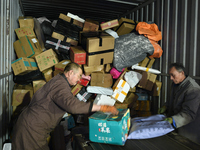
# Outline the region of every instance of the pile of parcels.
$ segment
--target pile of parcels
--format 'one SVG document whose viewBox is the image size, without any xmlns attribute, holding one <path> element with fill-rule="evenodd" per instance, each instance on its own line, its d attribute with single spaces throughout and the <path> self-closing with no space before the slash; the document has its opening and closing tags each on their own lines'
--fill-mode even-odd
<svg viewBox="0 0 200 150">
<path fill-rule="evenodd" d="M 20 109 L 29 103 L 34 93 L 55 76 L 59 73 L 63 73 L 66 65 L 70 62 L 75 62 L 81 66 L 83 70 L 83 75 L 79 83 L 72 88 L 71 92 L 82 102 L 92 101 L 96 104 L 103 105 L 114 105 L 119 109 L 123 109 L 121 119 L 126 118 L 126 123 L 131 117 L 151 116 L 150 105 L 150 96 L 159 96 L 162 83 L 156 79 L 159 71 L 151 68 L 156 58 L 159 58 L 162 54 L 162 50 L 157 42 L 162 38 L 161 33 L 158 28 L 154 23 L 138 22 L 137 23 L 130 19 L 125 18 L 117 19 L 102 23 L 88 19 L 85 20 L 68 12 L 67 16 L 61 12 L 58 19 L 51 22 L 47 18 L 19 17 L 19 28 L 14 30 L 18 38 L 14 43 L 14 49 L 16 53 L 17 59 L 12 62 L 12 68 L 14 76 L 13 79 L 15 83 L 12 100 L 13 111 Z M 89 120 L 95 117 L 90 116 Z M 77 121 L 81 122 L 79 117 Z M 104 126 L 105 124 L 97 123 Z M 106 130 L 104 132 L 110 132 Z"/>
</svg>

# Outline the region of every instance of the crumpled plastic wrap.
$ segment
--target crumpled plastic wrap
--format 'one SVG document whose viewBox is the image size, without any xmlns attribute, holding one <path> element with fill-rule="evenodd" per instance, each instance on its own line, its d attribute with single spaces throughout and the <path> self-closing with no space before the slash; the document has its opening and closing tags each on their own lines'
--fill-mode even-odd
<svg viewBox="0 0 200 150">
<path fill-rule="evenodd" d="M 133 65 L 142 61 L 148 54 L 151 55 L 154 53 L 154 48 L 152 44 L 150 43 L 149 39 L 143 36 L 133 32 L 128 34 L 122 35 L 115 39 L 114 56 L 113 64 L 116 69 L 121 72 L 123 68 L 129 67 Z"/>
</svg>

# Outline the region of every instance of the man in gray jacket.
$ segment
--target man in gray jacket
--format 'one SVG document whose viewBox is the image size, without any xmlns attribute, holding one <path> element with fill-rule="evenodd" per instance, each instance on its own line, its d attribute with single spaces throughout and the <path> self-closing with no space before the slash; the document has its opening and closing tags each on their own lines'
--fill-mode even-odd
<svg viewBox="0 0 200 150">
<path fill-rule="evenodd" d="M 158 110 L 158 113 L 166 113 L 167 117 L 165 120 L 170 122 L 177 130 L 178 134 L 182 135 L 200 144 L 200 86 L 190 77 L 185 75 L 185 69 L 183 65 L 178 63 L 175 63 L 171 64 L 169 69 L 170 79 L 173 81 L 172 86 L 172 91 L 170 100 L 166 102 L 166 104 Z"/>
</svg>

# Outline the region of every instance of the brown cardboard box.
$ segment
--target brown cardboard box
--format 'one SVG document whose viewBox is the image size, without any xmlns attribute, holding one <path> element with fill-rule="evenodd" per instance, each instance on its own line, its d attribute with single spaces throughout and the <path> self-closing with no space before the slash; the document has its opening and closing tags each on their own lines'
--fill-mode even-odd
<svg viewBox="0 0 200 150">
<path fill-rule="evenodd" d="M 83 65 L 85 75 L 87 76 L 91 74 L 92 72 L 103 71 L 104 67 L 104 65 L 100 65 L 92 66 Z"/>
<path fill-rule="evenodd" d="M 38 69 L 39 68 L 41 72 L 44 71 L 44 70 L 52 67 L 59 62 L 57 58 L 57 56 L 53 50 L 52 49 L 48 49 L 50 50 L 47 50 L 40 54 L 35 57 L 36 61 L 38 65 Z"/>
<path fill-rule="evenodd" d="M 63 60 L 61 61 L 54 66 L 55 70 L 61 70 L 59 71 L 64 72 L 64 70 L 67 65 L 67 64 L 71 62 L 71 60 Z"/>
<path fill-rule="evenodd" d="M 26 36 L 24 36 L 19 39 L 20 40 L 15 41 L 13 45 L 14 45 L 14 47 L 16 54 L 18 58 L 23 57 L 29 57 L 27 58 L 31 57 L 33 58 L 37 55 L 41 53 L 42 53 L 42 49 L 40 45 L 38 40 L 35 38 L 30 37 Z"/>
<path fill-rule="evenodd" d="M 111 87 L 113 83 L 113 79 L 110 73 L 98 72 L 94 72 L 91 74 L 91 78 L 90 85 L 92 86 L 96 86 L 107 87 Z"/>
<path fill-rule="evenodd" d="M 159 96 L 160 95 L 160 91 L 162 86 L 162 82 L 158 81 L 159 80 L 156 80 L 153 86 L 153 88 L 151 92 L 149 93 L 153 96 Z"/>
<path fill-rule="evenodd" d="M 64 14 L 60 13 L 59 18 L 65 20 L 65 21 L 70 22 L 72 21 L 72 18 L 71 18 L 68 16 Z M 73 23 L 73 24 L 78 26 L 82 28 L 83 28 L 83 23 L 75 19 L 73 19 Z"/>
<path fill-rule="evenodd" d="M 100 24 L 102 30 L 110 29 L 111 28 L 115 27 L 119 25 L 119 23 L 117 19 L 113 20 Z"/>
<path fill-rule="evenodd" d="M 15 75 L 21 75 L 25 74 L 34 70 L 37 70 L 38 68 L 36 63 L 34 59 L 30 58 L 22 57 L 16 60 L 11 63 L 11 66 Z"/>
<path fill-rule="evenodd" d="M 150 68 L 151 68 L 155 60 L 154 58 L 145 57 L 145 59 L 139 63 L 139 66 Z"/>
<path fill-rule="evenodd" d="M 105 72 L 108 72 L 106 73 L 110 72 L 111 68 L 111 64 L 105 64 Z"/>
<path fill-rule="evenodd" d="M 53 32 L 52 35 L 53 38 L 58 39 L 62 41 L 64 41 L 70 43 L 72 45 L 77 46 L 78 45 L 78 41 L 75 40 L 68 37 L 66 37 L 66 36 L 56 32 Z"/>
<path fill-rule="evenodd" d="M 122 35 L 130 33 L 135 27 L 136 26 L 134 21 L 130 19 L 125 18 L 121 18 L 119 21 L 119 25 L 116 29 L 115 31 L 116 31 L 119 36 Z"/>
<path fill-rule="evenodd" d="M 111 36 L 107 34 L 103 34 L 99 36 L 101 37 L 88 37 L 87 39 L 87 35 L 83 33 L 82 36 L 83 38 L 81 39 L 82 43 L 82 44 L 86 46 L 86 49 L 85 49 L 88 53 L 97 52 L 106 51 L 104 50 L 108 51 L 106 50 L 112 50 L 114 49 L 114 45 L 115 41 L 114 37 Z"/>
<path fill-rule="evenodd" d="M 86 58 L 87 62 L 87 65 L 90 66 L 100 65 L 109 64 L 113 62 L 113 58 L 114 52 L 112 51 L 108 51 L 110 50 L 106 51 L 108 52 L 104 51 L 101 53 L 95 53 L 97 54 L 93 53 L 87 53 L 87 60 Z"/>
<path fill-rule="evenodd" d="M 155 82 L 157 76 L 158 75 L 154 74 L 144 71 L 137 71 L 142 74 L 142 78 L 139 82 L 137 86 L 143 89 L 145 89 L 149 91 L 151 91 Z"/>
<path fill-rule="evenodd" d="M 15 32 L 19 40 L 21 37 L 22 37 L 26 35 L 33 38 L 36 37 L 36 36 L 32 28 L 28 26 L 24 27 L 23 27 L 15 29 Z"/>
<path fill-rule="evenodd" d="M 33 95 L 33 88 L 31 84 L 25 85 L 16 84 L 14 87 L 14 88 L 12 96 L 12 106 L 24 105 L 28 105 L 30 102 Z"/>
<path fill-rule="evenodd" d="M 74 96 L 79 93 L 79 92 L 82 88 L 83 86 L 80 84 L 76 84 L 72 89 L 71 91 Z"/>
<path fill-rule="evenodd" d="M 86 53 L 84 49 L 80 46 L 73 46 L 75 47 L 70 47 L 70 57 L 71 61 L 76 63 L 80 65 L 85 64 L 86 64 Z"/>
<path fill-rule="evenodd" d="M 18 20 L 20 28 L 22 27 L 29 26 L 33 29 L 34 29 L 34 21 L 33 17 L 29 16 L 19 16 Z"/>
<path fill-rule="evenodd" d="M 86 19 L 84 23 L 83 32 L 96 31 L 98 31 L 99 27 L 99 23 L 97 21 L 89 20 L 91 19 Z"/>
<path fill-rule="evenodd" d="M 131 88 L 131 86 L 129 92 L 134 92 L 132 93 L 136 92 L 136 87 Z"/>
<path fill-rule="evenodd" d="M 114 106 L 118 109 L 127 109 L 128 108 L 128 104 L 124 102 L 122 103 L 121 103 L 117 101 L 116 102 Z"/>
<path fill-rule="evenodd" d="M 43 71 L 42 72 L 46 82 L 47 82 L 52 79 L 53 75 L 53 71 L 52 68 L 49 68 Z"/>
<path fill-rule="evenodd" d="M 136 103 L 137 104 L 135 108 L 135 110 L 144 111 L 150 111 L 150 101 L 148 100 L 137 100 Z"/>
<path fill-rule="evenodd" d="M 46 81 L 44 80 L 37 80 L 32 82 L 33 84 L 33 89 L 34 93 L 38 90 L 44 85 L 46 84 Z"/>
<path fill-rule="evenodd" d="M 138 95 L 130 92 L 129 91 L 123 103 L 127 103 L 129 108 L 131 108 L 134 104 L 134 102 L 135 104 L 138 98 Z"/>
<path fill-rule="evenodd" d="M 55 70 L 53 72 L 53 77 L 60 73 L 63 73 L 65 71 Z"/>
</svg>

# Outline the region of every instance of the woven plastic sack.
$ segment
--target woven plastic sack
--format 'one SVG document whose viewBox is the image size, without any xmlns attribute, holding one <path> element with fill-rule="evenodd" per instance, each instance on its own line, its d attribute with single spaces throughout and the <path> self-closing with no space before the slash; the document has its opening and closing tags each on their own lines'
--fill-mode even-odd
<svg viewBox="0 0 200 150">
<path fill-rule="evenodd" d="M 163 121 L 166 117 L 163 115 L 152 115 L 154 116 L 144 117 L 140 117 L 132 118 L 131 122 L 131 126 L 129 132 L 128 138 L 126 139 L 146 139 L 158 137 L 166 134 L 174 130 L 174 129 L 171 124 L 167 121 Z"/>
</svg>

